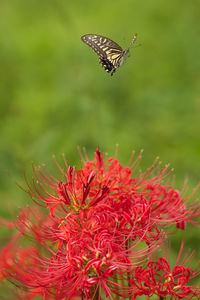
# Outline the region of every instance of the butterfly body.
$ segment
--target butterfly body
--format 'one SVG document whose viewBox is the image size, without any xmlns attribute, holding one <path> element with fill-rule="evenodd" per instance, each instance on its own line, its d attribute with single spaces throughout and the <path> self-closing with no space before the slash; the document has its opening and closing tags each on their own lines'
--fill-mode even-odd
<svg viewBox="0 0 200 300">
<path fill-rule="evenodd" d="M 137 35 L 135 35 L 129 46 L 126 50 L 124 50 L 116 43 L 110 39 L 106 37 L 94 34 L 88 34 L 81 37 L 82 41 L 92 48 L 97 54 L 99 57 L 99 61 L 107 72 L 111 73 L 111 77 L 113 75 L 117 68 L 119 68 L 123 63 L 125 58 L 129 51 L 130 46 L 135 42 Z"/>
</svg>

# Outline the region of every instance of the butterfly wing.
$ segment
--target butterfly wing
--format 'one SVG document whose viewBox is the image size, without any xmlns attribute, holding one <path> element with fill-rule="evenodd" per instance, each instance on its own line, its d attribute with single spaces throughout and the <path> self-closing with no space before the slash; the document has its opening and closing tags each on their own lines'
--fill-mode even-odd
<svg viewBox="0 0 200 300">
<path fill-rule="evenodd" d="M 81 37 L 82 41 L 92 48 L 98 55 L 99 57 L 99 61 L 107 72 L 113 74 L 117 68 L 121 65 L 123 54 L 124 53 L 122 48 L 116 43 L 110 39 L 106 37 L 94 34 L 88 34 Z"/>
</svg>

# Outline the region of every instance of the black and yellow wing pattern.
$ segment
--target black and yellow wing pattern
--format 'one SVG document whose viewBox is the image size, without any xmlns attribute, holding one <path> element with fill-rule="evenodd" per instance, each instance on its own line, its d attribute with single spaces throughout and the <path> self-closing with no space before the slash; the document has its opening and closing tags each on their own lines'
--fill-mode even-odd
<svg viewBox="0 0 200 300">
<path fill-rule="evenodd" d="M 108 73 L 111 73 L 111 77 L 113 75 L 117 68 L 119 68 L 122 64 L 126 56 L 129 51 L 130 46 L 134 43 L 137 37 L 137 35 L 134 36 L 128 48 L 124 50 L 116 43 L 110 39 L 106 37 L 100 35 L 92 34 L 87 34 L 81 37 L 81 38 L 83 42 L 89 46 L 98 54 L 100 63 Z"/>
</svg>

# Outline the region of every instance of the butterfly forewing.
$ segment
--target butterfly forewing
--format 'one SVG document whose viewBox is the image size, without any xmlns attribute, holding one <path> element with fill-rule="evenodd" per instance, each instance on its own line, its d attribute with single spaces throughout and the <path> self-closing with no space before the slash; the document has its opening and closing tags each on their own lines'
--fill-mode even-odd
<svg viewBox="0 0 200 300">
<path fill-rule="evenodd" d="M 110 73 L 110 71 L 112 76 L 114 72 L 115 72 L 118 67 L 120 67 L 123 61 L 126 54 L 120 46 L 116 43 L 110 39 L 106 37 L 94 34 L 88 34 L 81 37 L 82 41 L 92 48 L 99 56 L 99 61 L 107 72 Z"/>
<path fill-rule="evenodd" d="M 88 45 L 92 48 L 93 48 L 95 52 L 99 55 L 105 56 L 106 55 L 106 51 L 110 50 L 112 51 L 121 52 L 123 51 L 121 47 L 118 44 L 111 40 L 103 36 L 92 34 L 88 34 L 81 37 L 82 41 Z"/>
</svg>

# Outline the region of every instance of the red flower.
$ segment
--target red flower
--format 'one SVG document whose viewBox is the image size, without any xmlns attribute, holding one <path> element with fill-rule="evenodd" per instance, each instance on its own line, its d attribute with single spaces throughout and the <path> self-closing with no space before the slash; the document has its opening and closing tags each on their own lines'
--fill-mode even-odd
<svg viewBox="0 0 200 300">
<path fill-rule="evenodd" d="M 102 155 L 97 148 L 94 161 L 83 160 L 84 167 L 76 172 L 74 167 L 69 167 L 65 161 L 67 171 L 58 165 L 63 178 L 62 182 L 51 175 L 47 175 L 38 168 L 33 168 L 35 177 L 31 184 L 26 180 L 28 187 L 26 191 L 38 205 L 48 209 L 49 214 L 45 215 L 35 208 L 23 210 L 18 219 L 17 226 L 23 236 L 29 237 L 35 245 L 30 252 L 31 258 L 27 256 L 29 249 L 24 252 L 16 251 L 17 256 L 21 255 L 24 261 L 15 259 L 15 269 L 8 268 L 7 275 L 25 288 L 29 288 L 30 292 L 40 293 L 47 298 L 52 296 L 56 299 L 70 299 L 75 296 L 81 296 L 85 299 L 90 299 L 96 294 L 102 293 L 111 298 L 115 295 L 125 298 L 133 296 L 137 289 L 141 292 L 139 284 L 131 285 L 131 274 L 135 271 L 138 275 L 138 264 L 147 259 L 152 252 L 163 242 L 166 236 L 164 229 L 169 224 L 174 224 L 178 227 L 184 228 L 184 224 L 199 215 L 199 205 L 187 207 L 187 199 L 183 199 L 180 193 L 168 184 L 164 185 L 163 180 L 169 174 L 168 165 L 155 175 L 155 173 L 159 166 L 156 162 L 145 172 L 134 175 L 139 159 L 138 157 L 131 167 L 122 167 L 118 160 L 112 158 L 104 160 Z M 149 269 L 163 268 L 164 260 L 152 265 L 148 265 Z"/>
<path fill-rule="evenodd" d="M 172 270 L 169 264 L 164 257 L 159 258 L 155 261 L 149 261 L 146 267 L 142 266 L 137 267 L 134 271 L 132 279 L 132 283 L 137 289 L 132 299 L 136 299 L 138 295 L 149 295 L 147 296 L 157 295 L 161 298 L 158 299 L 166 299 L 167 296 L 170 296 L 170 299 L 200 299 L 200 288 L 190 285 L 189 284 L 190 280 L 199 275 L 199 271 L 196 272 L 190 268 L 185 266 L 191 257 L 184 257 L 185 261 L 179 264 L 180 257 L 183 250 L 183 242 L 178 256 L 177 262 Z"/>
</svg>

